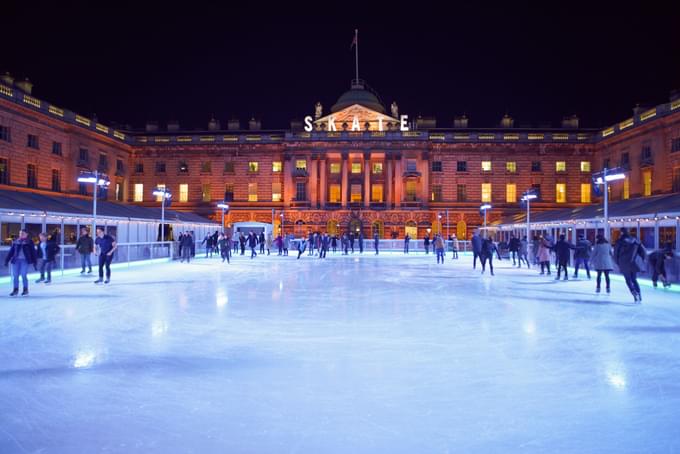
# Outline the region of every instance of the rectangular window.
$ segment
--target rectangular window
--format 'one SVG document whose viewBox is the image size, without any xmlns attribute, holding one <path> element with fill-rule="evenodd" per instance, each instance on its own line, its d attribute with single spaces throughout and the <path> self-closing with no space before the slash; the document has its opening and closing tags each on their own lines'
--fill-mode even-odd
<svg viewBox="0 0 680 454">
<path fill-rule="evenodd" d="M 483 172 L 491 172 L 492 168 L 492 164 L 491 161 L 482 161 L 481 164 L 481 168 Z"/>
<path fill-rule="evenodd" d="M 556 203 L 566 203 L 566 184 L 562 183 L 557 183 L 556 186 Z"/>
<path fill-rule="evenodd" d="M 82 148 L 82 146 L 79 150 L 78 163 L 81 164 L 88 164 L 89 160 L 89 152 L 87 148 Z"/>
<path fill-rule="evenodd" d="M 108 170 L 108 159 L 106 154 L 102 153 L 101 153 L 99 157 L 98 170 L 105 172 Z"/>
<path fill-rule="evenodd" d="M 373 162 L 372 165 L 372 173 L 378 175 L 383 173 L 383 163 L 381 162 Z"/>
<path fill-rule="evenodd" d="M 351 173 L 354 174 L 360 174 L 362 171 L 361 166 L 362 168 L 362 166 L 361 162 L 352 162 L 351 165 Z"/>
<path fill-rule="evenodd" d="M 81 195 L 88 195 L 88 185 L 89 184 L 80 182 L 78 186 L 78 193 Z"/>
<path fill-rule="evenodd" d="M 224 173 L 231 174 L 235 173 L 234 172 L 234 162 L 232 161 L 226 161 L 224 165 Z"/>
<path fill-rule="evenodd" d="M 52 154 L 59 156 L 61 156 L 63 155 L 62 148 L 62 144 L 59 142 L 55 142 L 57 141 L 53 142 L 52 150 Z"/>
<path fill-rule="evenodd" d="M 680 167 L 674 167 L 673 169 L 672 182 L 672 192 L 680 192 Z"/>
<path fill-rule="evenodd" d="M 61 184 L 60 171 L 56 169 L 52 169 L 52 191 L 56 192 L 60 192 L 61 190 Z"/>
<path fill-rule="evenodd" d="M 581 160 L 580 165 L 581 172 L 586 173 L 592 172 L 591 171 L 591 165 L 590 161 L 582 161 Z"/>
<path fill-rule="evenodd" d="M 206 184 L 202 184 L 202 201 L 205 202 L 209 202 L 212 200 L 211 191 L 211 185 L 208 183 L 204 183 Z"/>
<path fill-rule="evenodd" d="M 188 202 L 189 198 L 189 191 L 188 184 L 180 184 L 179 187 L 179 202 Z"/>
<path fill-rule="evenodd" d="M 531 171 L 534 172 L 541 172 L 541 161 L 532 161 L 531 167 Z"/>
<path fill-rule="evenodd" d="M 209 161 L 203 161 L 201 165 L 201 173 L 207 174 L 211 173 L 212 169 L 211 162 Z"/>
<path fill-rule="evenodd" d="M 650 169 L 646 169 L 642 171 L 643 189 L 643 196 L 651 196 L 652 194 L 652 170 Z"/>
<path fill-rule="evenodd" d="M 623 181 L 623 188 L 622 197 L 625 201 L 626 200 L 630 198 L 630 180 L 628 176 L 626 176 Z"/>
<path fill-rule="evenodd" d="M 122 184 L 117 182 L 115 185 L 115 200 L 118 201 L 122 202 L 123 200 L 123 188 Z"/>
<path fill-rule="evenodd" d="M 144 166 L 143 162 L 136 162 L 135 165 L 135 173 L 140 174 L 144 173 Z"/>
<path fill-rule="evenodd" d="M 381 184 L 372 184 L 371 189 L 371 202 L 381 203 L 384 201 L 383 198 L 383 185 Z"/>
<path fill-rule="evenodd" d="M 9 165 L 8 160 L 4 158 L 0 158 L 0 184 L 5 184 L 5 185 L 9 184 Z"/>
<path fill-rule="evenodd" d="M 28 164 L 27 167 L 27 186 L 30 188 L 37 188 L 37 170 L 35 165 L 33 164 Z"/>
<path fill-rule="evenodd" d="M 581 183 L 581 203 L 591 203 L 591 191 L 592 193 L 591 185 L 590 183 Z"/>
<path fill-rule="evenodd" d="M 406 171 L 409 172 L 417 172 L 417 163 L 415 159 L 407 159 L 406 162 Z"/>
<path fill-rule="evenodd" d="M 627 169 L 630 167 L 630 157 L 629 152 L 624 152 L 626 153 L 622 153 L 621 158 L 621 166 Z"/>
<path fill-rule="evenodd" d="M 457 161 L 457 171 L 460 172 L 467 172 L 467 162 L 465 161 Z"/>
<path fill-rule="evenodd" d="M 305 170 L 305 172 L 307 168 L 306 161 L 305 159 L 297 159 L 295 162 L 296 171 L 297 170 Z"/>
<path fill-rule="evenodd" d="M 603 160 L 603 169 L 609 169 L 610 167 L 610 160 L 611 159 L 607 158 Z"/>
<path fill-rule="evenodd" d="M 180 174 L 181 173 L 189 173 L 189 167 L 187 162 L 185 161 L 180 161 L 178 168 Z"/>
<path fill-rule="evenodd" d="M 155 165 L 155 169 L 157 174 L 165 174 L 166 172 L 166 162 L 164 161 L 156 161 Z"/>
<path fill-rule="evenodd" d="M 282 172 L 282 162 L 280 161 L 273 161 L 272 164 L 272 172 L 274 173 L 278 173 Z M 232 165 L 232 173 L 233 171 L 233 163 Z"/>
<path fill-rule="evenodd" d="M 673 138 L 671 141 L 671 152 L 674 153 L 680 151 L 680 137 L 676 138 Z"/>
<path fill-rule="evenodd" d="M 506 161 L 506 171 L 509 173 L 516 173 L 517 169 L 517 167 L 516 162 L 512 161 L 508 161 L 507 163 Z"/>
<path fill-rule="evenodd" d="M 341 186 L 338 184 L 331 184 L 330 186 L 329 184 L 329 189 L 328 202 L 331 203 L 340 203 L 341 201 Z"/>
<path fill-rule="evenodd" d="M 259 163 L 256 161 L 250 161 L 248 164 L 248 171 L 252 173 L 254 173 L 258 172 L 259 168 Z"/>
<path fill-rule="evenodd" d="M 432 185 L 431 201 L 436 202 L 441 202 L 442 200 L 442 186 L 440 185 Z"/>
<path fill-rule="evenodd" d="M 539 184 L 532 184 L 531 186 L 534 193 L 538 196 L 536 200 L 539 201 L 542 199 L 541 192 L 541 185 Z"/>
<path fill-rule="evenodd" d="M 257 183 L 248 183 L 248 201 L 251 202 L 257 202 L 258 200 L 258 196 L 257 191 L 258 187 Z"/>
<path fill-rule="evenodd" d="M 272 202 L 280 202 L 282 198 L 282 187 L 281 182 L 273 182 L 272 185 Z"/>
<path fill-rule="evenodd" d="M 564 161 L 558 161 L 557 160 L 555 170 L 556 168 L 556 172 L 566 172 L 566 162 Z"/>
<path fill-rule="evenodd" d="M 226 183 L 225 186 L 224 201 L 226 201 L 230 202 L 234 200 L 234 185 L 231 183 Z"/>
<path fill-rule="evenodd" d="M 517 193 L 516 184 L 514 183 L 510 183 L 506 184 L 506 203 L 516 203 L 517 201 Z"/>
<path fill-rule="evenodd" d="M 466 186 L 465 184 L 458 184 L 457 187 L 457 201 L 462 202 L 463 202 L 467 201 L 467 197 Z"/>
<path fill-rule="evenodd" d="M 7 142 L 11 142 L 11 139 L 10 128 L 5 126 L 0 125 L 0 140 L 6 141 Z"/>
<path fill-rule="evenodd" d="M 163 200 L 163 196 L 161 195 L 156 195 L 155 197 L 155 201 L 157 202 L 161 202 Z M 157 188 L 162 191 L 162 190 L 166 189 L 166 185 L 164 184 L 157 184 L 156 187 Z"/>
<path fill-rule="evenodd" d="M 123 160 L 119 159 L 117 159 L 116 162 L 116 174 L 120 176 L 123 176 L 124 174 L 124 165 Z"/>
<path fill-rule="evenodd" d="M 441 172 L 442 170 L 442 162 L 440 161 L 432 161 L 432 171 L 435 172 Z"/>
<path fill-rule="evenodd" d="M 491 202 L 492 200 L 492 187 L 491 183 L 482 183 L 481 190 L 481 201 L 484 202 Z"/>
<path fill-rule="evenodd" d="M 302 182 L 297 182 L 296 185 L 296 201 L 304 201 L 307 199 L 306 190 L 306 183 Z"/>
<path fill-rule="evenodd" d="M 642 148 L 641 154 L 641 158 L 644 164 L 645 163 L 649 163 L 653 162 L 652 151 L 651 146 L 649 145 L 644 145 Z"/>
<path fill-rule="evenodd" d="M 27 147 L 35 149 L 39 149 L 39 145 L 38 136 L 36 135 L 28 134 L 27 139 Z"/>
<path fill-rule="evenodd" d="M 360 184 L 352 184 L 350 188 L 351 193 L 350 201 L 353 202 L 361 202 L 362 200 L 362 185 Z"/>
<path fill-rule="evenodd" d="M 339 174 L 341 171 L 341 164 L 338 162 L 334 162 L 330 163 L 330 173 L 333 174 Z"/>
<path fill-rule="evenodd" d="M 143 202 L 144 196 L 144 185 L 140 183 L 136 183 L 135 185 L 134 183 L 134 194 L 133 201 L 136 202 Z"/>
<path fill-rule="evenodd" d="M 406 201 L 409 202 L 415 202 L 417 201 L 416 190 L 416 182 L 411 180 L 410 180 L 406 182 Z"/>
</svg>

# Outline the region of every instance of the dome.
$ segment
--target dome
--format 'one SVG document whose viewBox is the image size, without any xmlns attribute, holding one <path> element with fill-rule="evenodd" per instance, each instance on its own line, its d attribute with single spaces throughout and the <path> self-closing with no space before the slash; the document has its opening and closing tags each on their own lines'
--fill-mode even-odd
<svg viewBox="0 0 680 454">
<path fill-rule="evenodd" d="M 331 108 L 331 113 L 337 112 L 354 104 L 358 104 L 370 109 L 382 113 L 386 112 L 377 95 L 366 88 L 362 81 L 353 81 L 351 89 L 342 94 L 337 101 Z"/>
</svg>

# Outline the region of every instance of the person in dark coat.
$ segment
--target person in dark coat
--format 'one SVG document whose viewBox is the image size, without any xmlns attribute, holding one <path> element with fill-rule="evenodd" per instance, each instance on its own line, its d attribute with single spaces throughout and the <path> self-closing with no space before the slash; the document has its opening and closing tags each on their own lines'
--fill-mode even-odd
<svg viewBox="0 0 680 454">
<path fill-rule="evenodd" d="M 407 254 L 409 253 L 409 247 L 410 239 L 411 239 L 409 234 L 408 233 L 405 235 L 404 244 L 404 253 Z"/>
<path fill-rule="evenodd" d="M 375 255 L 378 255 L 379 253 L 379 245 L 380 239 L 379 234 L 380 233 L 376 232 L 374 234 L 374 243 Z"/>
<path fill-rule="evenodd" d="M 471 241 L 473 256 L 473 269 L 476 269 L 476 262 L 479 257 L 481 262 L 480 256 L 482 248 L 483 239 L 480 237 L 478 232 L 475 232 L 472 237 Z"/>
<path fill-rule="evenodd" d="M 591 279 L 589 263 L 592 247 L 591 242 L 584 237 L 584 235 L 579 235 L 578 240 L 575 246 L 574 261 L 575 261 L 573 278 L 577 278 L 580 265 L 583 265 L 586 271 L 587 278 Z"/>
<path fill-rule="evenodd" d="M 517 268 L 521 268 L 523 260 L 526 264 L 529 269 L 531 266 L 528 251 L 529 244 L 526 235 L 520 240 L 520 244 L 518 256 L 519 256 L 518 261 Z"/>
<path fill-rule="evenodd" d="M 93 283 L 98 284 L 103 281 L 106 285 L 110 282 L 111 276 L 111 271 L 110 266 L 117 248 L 117 244 L 116 240 L 113 236 L 106 233 L 103 228 L 99 227 L 96 230 L 97 239 L 95 241 L 95 253 L 98 257 L 99 273 L 99 279 Z M 106 275 L 104 280 L 104 271 Z"/>
<path fill-rule="evenodd" d="M 362 255 L 364 248 L 364 239 L 363 232 L 360 232 L 358 238 L 358 240 L 359 250 Z"/>
<path fill-rule="evenodd" d="M 335 253 L 337 252 L 337 235 L 333 235 L 331 238 L 331 244 L 332 252 Z"/>
<path fill-rule="evenodd" d="M 327 252 L 330 246 L 330 238 L 327 233 L 322 234 L 324 235 L 320 235 L 320 240 L 319 257 L 320 259 L 324 258 L 325 260 Z"/>
<path fill-rule="evenodd" d="M 15 296 L 18 294 L 19 282 L 19 277 L 21 277 L 23 287 L 22 296 L 29 295 L 27 274 L 29 265 L 36 267 L 37 260 L 35 248 L 33 242 L 28 236 L 28 232 L 22 228 L 19 233 L 19 238 L 14 240 L 5 258 L 5 266 L 12 265 L 13 289 L 9 296 Z"/>
<path fill-rule="evenodd" d="M 353 232 L 350 232 L 349 235 L 349 245 L 351 249 L 352 255 L 354 252 L 354 247 L 355 237 Z"/>
<path fill-rule="evenodd" d="M 634 298 L 635 302 L 641 302 L 641 296 L 640 287 L 637 281 L 637 273 L 644 270 L 636 263 L 639 256 L 643 261 L 646 256 L 646 251 L 638 239 L 630 235 L 628 229 L 624 227 L 621 230 L 621 234 L 615 246 L 614 254 L 614 258 L 619 270 L 623 276 L 630 291 Z"/>
<path fill-rule="evenodd" d="M 181 259 L 181 263 L 185 261 L 189 263 L 192 256 L 191 251 L 192 251 L 193 239 L 191 232 L 185 232 L 182 237 L 180 250 L 182 251 Z"/>
<path fill-rule="evenodd" d="M 557 269 L 557 275 L 555 280 L 560 280 L 561 271 L 564 271 L 564 276 L 563 280 L 568 280 L 568 275 L 567 266 L 569 262 L 570 256 L 570 251 L 575 247 L 566 240 L 566 236 L 564 234 L 560 234 L 558 242 L 554 245 L 553 249 L 556 255 Z"/>
<path fill-rule="evenodd" d="M 342 243 L 343 255 L 348 255 L 349 241 L 347 233 L 344 233 L 341 241 Z"/>
<path fill-rule="evenodd" d="M 201 244 L 206 246 L 205 253 L 205 258 L 208 258 L 208 256 L 212 257 L 213 247 L 213 240 L 211 235 L 206 234 L 206 235 L 202 241 Z"/>
<path fill-rule="evenodd" d="M 222 258 L 222 262 L 227 261 L 227 263 L 230 263 L 231 244 L 231 240 L 228 235 L 220 234 L 218 237 L 217 243 L 219 248 L 220 254 Z"/>
<path fill-rule="evenodd" d="M 300 240 L 298 244 L 298 254 L 297 259 L 301 258 L 300 257 L 304 252 L 306 248 L 307 244 L 306 245 L 307 242 L 303 236 Z"/>
<path fill-rule="evenodd" d="M 439 234 L 436 234 L 433 241 L 433 251 L 435 252 L 437 259 L 437 263 L 444 264 L 445 254 L 445 245 L 443 237 Z M 440 261 L 441 258 L 441 263 Z"/>
<path fill-rule="evenodd" d="M 486 262 L 489 261 L 490 274 L 494 277 L 493 264 L 493 256 L 495 251 L 499 261 L 501 260 L 501 256 L 497 247 L 491 238 L 485 238 L 482 242 L 480 254 L 480 260 L 482 267 L 482 274 L 484 274 L 486 266 Z"/>
<path fill-rule="evenodd" d="M 266 241 L 264 232 L 261 232 L 258 238 L 258 240 L 260 247 L 260 254 L 264 254 L 265 250 L 265 241 Z"/>
<path fill-rule="evenodd" d="M 256 258 L 257 254 L 255 250 L 257 246 L 258 243 L 257 236 L 254 232 L 250 231 L 248 237 L 248 247 L 250 248 L 251 252 L 251 259 Z"/>
<path fill-rule="evenodd" d="M 81 274 L 85 273 L 86 265 L 88 269 L 88 274 L 92 273 L 91 255 L 94 251 L 94 240 L 90 237 L 88 229 L 82 227 L 81 231 L 81 235 L 78 239 L 76 245 L 76 251 L 80 254 L 81 258 L 81 268 L 82 266 Z"/>
<path fill-rule="evenodd" d="M 430 239 L 429 234 L 426 234 L 423 241 L 423 244 L 426 254 L 429 254 Z"/>
<path fill-rule="evenodd" d="M 600 293 L 601 285 L 601 277 L 604 273 L 606 286 L 606 292 L 610 294 L 610 273 L 613 269 L 613 257 L 611 245 L 602 234 L 597 234 L 596 241 L 591 256 L 590 264 L 593 269 L 597 271 L 596 282 L 596 293 Z"/>
<path fill-rule="evenodd" d="M 652 280 L 654 288 L 656 288 L 660 277 L 664 288 L 670 287 L 670 282 L 667 275 L 665 265 L 667 259 L 672 259 L 674 255 L 671 243 L 666 243 L 665 247 L 656 251 L 655 251 L 649 255 L 649 264 L 652 269 Z"/>
<path fill-rule="evenodd" d="M 240 245 L 239 236 L 234 233 L 232 237 L 233 254 L 238 254 L 239 246 Z"/>
<path fill-rule="evenodd" d="M 51 274 L 55 261 L 56 255 L 60 249 L 53 235 L 48 237 L 46 233 L 39 233 L 39 242 L 37 246 L 37 256 L 39 265 L 40 277 L 36 282 L 37 283 L 43 282 L 48 285 L 51 281 Z M 45 272 L 47 275 L 47 279 L 45 279 Z"/>
<path fill-rule="evenodd" d="M 240 232 L 239 235 L 239 240 L 241 252 L 240 255 L 244 255 L 245 253 L 246 242 L 247 240 L 243 232 Z"/>
<path fill-rule="evenodd" d="M 511 236 L 508 243 L 508 249 L 512 258 L 513 262 L 513 266 L 516 266 L 519 253 L 520 245 L 520 240 L 512 234 L 511 235 Z"/>
</svg>

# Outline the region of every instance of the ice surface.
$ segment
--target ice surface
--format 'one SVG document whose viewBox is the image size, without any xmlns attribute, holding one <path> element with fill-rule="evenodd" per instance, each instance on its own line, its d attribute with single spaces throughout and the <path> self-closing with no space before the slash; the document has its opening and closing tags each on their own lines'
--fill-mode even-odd
<svg viewBox="0 0 680 454">
<path fill-rule="evenodd" d="M 79 452 L 310 453 L 631 452 L 680 452 L 680 298 L 677 293 L 643 287 L 643 305 L 634 307 L 622 281 L 613 281 L 613 295 L 595 295 L 593 281 L 556 282 L 533 271 L 511 269 L 507 260 L 496 264 L 495 278 L 472 270 L 469 257 L 436 265 L 433 256 L 355 256 L 314 258 L 236 257 L 230 266 L 215 259 L 114 270 L 110 286 L 93 286 L 93 278 L 57 277 L 50 286 L 32 285 L 30 298 L 0 298 L 0 452 Z"/>
</svg>

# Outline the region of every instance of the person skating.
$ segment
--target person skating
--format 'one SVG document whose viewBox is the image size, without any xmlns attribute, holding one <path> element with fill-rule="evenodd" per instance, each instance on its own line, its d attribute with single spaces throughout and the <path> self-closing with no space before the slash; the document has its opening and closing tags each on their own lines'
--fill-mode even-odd
<svg viewBox="0 0 680 454">
<path fill-rule="evenodd" d="M 528 248 L 529 244 L 526 235 L 520 241 L 519 251 L 518 253 L 519 255 L 517 267 L 521 268 L 523 260 L 526 264 L 529 269 L 531 266 L 528 252 Z"/>
<path fill-rule="evenodd" d="M 321 259 L 325 259 L 328 250 L 330 245 L 330 239 L 327 233 L 322 234 L 324 235 L 320 235 L 320 239 L 319 258 Z"/>
<path fill-rule="evenodd" d="M 191 251 L 192 250 L 193 238 L 190 232 L 185 232 L 182 237 L 180 246 L 181 254 L 181 263 L 185 261 L 189 263 L 192 256 Z"/>
<path fill-rule="evenodd" d="M 374 234 L 374 243 L 375 255 L 379 255 L 379 245 L 380 239 L 379 234 L 380 233 L 376 232 Z"/>
<path fill-rule="evenodd" d="M 586 239 L 584 235 L 579 235 L 575 248 L 574 259 L 575 262 L 574 267 L 574 271 L 573 278 L 577 278 L 579 269 L 581 265 L 585 268 L 587 277 L 589 279 L 591 278 L 590 271 L 589 262 L 591 254 L 592 246 L 590 241 Z"/>
<path fill-rule="evenodd" d="M 360 254 L 363 254 L 364 246 L 364 240 L 363 231 L 359 233 L 358 242 Z"/>
<path fill-rule="evenodd" d="M 19 278 L 21 277 L 23 287 L 22 296 L 27 296 L 29 293 L 28 279 L 27 275 L 29 265 L 36 267 L 37 260 L 35 248 L 33 241 L 29 238 L 27 230 L 21 229 L 19 233 L 19 238 L 14 240 L 5 258 L 5 266 L 12 265 L 13 290 L 9 296 L 17 296 L 19 288 Z"/>
<path fill-rule="evenodd" d="M 349 242 L 347 233 L 344 233 L 342 237 L 342 243 L 343 255 L 348 255 Z"/>
<path fill-rule="evenodd" d="M 533 239 L 532 240 L 532 247 L 531 251 L 532 259 L 534 264 L 537 265 L 541 262 L 540 261 L 538 257 L 541 240 L 538 235 L 534 235 Z"/>
<path fill-rule="evenodd" d="M 426 254 L 429 254 L 430 239 L 429 234 L 426 234 L 424 238 L 423 243 Z"/>
<path fill-rule="evenodd" d="M 265 252 L 266 240 L 264 232 L 260 232 L 258 239 L 258 240 L 260 247 L 260 254 L 264 254 Z"/>
<path fill-rule="evenodd" d="M 445 256 L 445 246 L 444 241 L 441 235 L 437 234 L 433 242 L 433 248 L 436 254 L 437 262 L 443 264 Z M 441 263 L 440 261 L 441 258 Z"/>
<path fill-rule="evenodd" d="M 224 234 L 219 234 L 217 243 L 222 261 L 222 262 L 226 261 L 230 264 L 231 242 L 228 236 Z"/>
<path fill-rule="evenodd" d="M 241 249 L 240 255 L 245 255 L 245 251 L 246 243 L 247 240 L 243 232 L 240 232 L 239 235 L 240 250 Z"/>
<path fill-rule="evenodd" d="M 404 242 L 404 254 L 408 254 L 409 252 L 410 235 L 408 233 L 405 235 Z"/>
<path fill-rule="evenodd" d="M 337 251 L 337 235 L 333 235 L 331 238 L 331 244 L 332 252 L 335 254 Z"/>
<path fill-rule="evenodd" d="M 458 259 L 459 241 L 456 235 L 454 234 L 451 241 L 452 245 L 452 259 Z"/>
<path fill-rule="evenodd" d="M 353 232 L 350 232 L 349 235 L 349 243 L 351 250 L 352 255 L 354 252 L 354 245 L 355 237 Z"/>
<path fill-rule="evenodd" d="M 250 231 L 248 237 L 248 247 L 250 248 L 251 252 L 251 259 L 255 258 L 257 255 L 255 248 L 256 249 L 258 242 L 257 236 L 254 232 Z"/>
<path fill-rule="evenodd" d="M 82 266 L 81 274 L 84 274 L 87 266 L 88 271 L 87 272 L 88 274 L 92 273 L 91 255 L 94 251 L 94 242 L 90 235 L 87 228 L 81 228 L 81 235 L 77 241 L 76 246 L 76 251 L 80 254 L 81 258 L 81 268 Z"/>
<path fill-rule="evenodd" d="M 46 233 L 39 233 L 39 242 L 37 246 L 37 256 L 39 265 L 40 277 L 36 282 L 37 283 L 43 282 L 48 285 L 51 281 L 51 274 L 55 261 L 56 255 L 60 249 L 53 235 L 48 237 Z M 45 274 L 47 275 L 47 279 L 45 279 Z"/>
<path fill-rule="evenodd" d="M 213 246 L 212 239 L 212 235 L 206 234 L 204 238 L 201 243 L 201 245 L 205 245 L 205 258 L 209 258 L 208 257 L 210 253 L 210 257 L 212 257 L 212 250 Z"/>
<path fill-rule="evenodd" d="M 233 252 L 232 256 L 238 254 L 240 242 L 239 239 L 239 237 L 235 232 L 232 237 Z"/>
<path fill-rule="evenodd" d="M 289 249 L 290 243 L 290 236 L 287 235 L 283 237 L 283 242 L 284 256 L 288 256 Z"/>
<path fill-rule="evenodd" d="M 638 258 L 644 262 L 646 251 L 638 239 L 630 235 L 628 229 L 624 227 L 621 231 L 620 237 L 616 243 L 614 251 L 614 258 L 619 270 L 623 276 L 630 291 L 634 298 L 635 302 L 641 302 L 641 294 L 640 287 L 637 280 L 637 273 L 643 271 L 642 264 L 638 264 Z"/>
<path fill-rule="evenodd" d="M 299 261 L 300 256 L 304 253 L 307 246 L 307 241 L 303 235 L 300 239 L 300 241 L 298 243 L 298 254 L 297 258 Z"/>
<path fill-rule="evenodd" d="M 491 276 L 494 276 L 493 265 L 493 256 L 495 252 L 500 262 L 501 258 L 498 248 L 491 238 L 485 238 L 482 243 L 480 254 L 480 260 L 482 267 L 482 274 L 485 274 L 486 264 L 487 260 L 489 264 L 490 272 Z"/>
<path fill-rule="evenodd" d="M 550 262 L 550 252 L 552 245 L 550 241 L 546 238 L 541 236 L 539 239 L 539 245 L 538 250 L 537 259 L 540 265 L 541 273 L 539 274 L 543 275 L 546 274 L 546 269 L 548 277 L 551 275 Z"/>
<path fill-rule="evenodd" d="M 477 231 L 475 231 L 472 237 L 471 241 L 473 256 L 473 269 L 476 269 L 476 264 L 478 257 L 481 261 L 480 255 L 482 247 L 483 240 Z"/>
<path fill-rule="evenodd" d="M 666 272 L 666 260 L 674 258 L 674 255 L 671 243 L 666 243 L 664 248 L 652 252 L 649 256 L 649 265 L 652 269 L 652 282 L 654 287 L 657 288 L 659 278 L 661 278 L 662 284 L 666 289 L 671 285 Z"/>
<path fill-rule="evenodd" d="M 555 280 L 559 280 L 561 275 L 561 271 L 564 271 L 564 275 L 563 280 L 568 280 L 568 275 L 567 266 L 569 262 L 571 251 L 575 247 L 566 240 L 566 236 L 563 234 L 561 234 L 558 241 L 553 248 L 555 252 L 556 256 L 557 268 L 557 275 Z"/>
<path fill-rule="evenodd" d="M 99 279 L 95 282 L 96 284 L 101 283 L 104 277 L 104 267 L 106 270 L 106 278 L 103 283 L 107 284 L 110 282 L 111 274 L 110 266 L 112 261 L 114 252 L 117 248 L 117 243 L 114 237 L 105 233 L 102 227 L 98 227 L 96 230 L 97 239 L 95 241 L 95 253 L 98 257 L 99 273 Z"/>
<path fill-rule="evenodd" d="M 596 293 L 600 293 L 601 289 L 601 278 L 603 274 L 605 276 L 606 292 L 610 294 L 610 273 L 613 269 L 613 255 L 611 245 L 602 234 L 598 234 L 590 258 L 590 264 L 597 273 L 596 278 Z"/>
<path fill-rule="evenodd" d="M 511 257 L 513 261 L 513 266 L 516 266 L 519 253 L 520 245 L 520 240 L 512 234 L 511 235 L 511 236 L 508 243 L 508 249 L 510 253 Z"/>
</svg>

